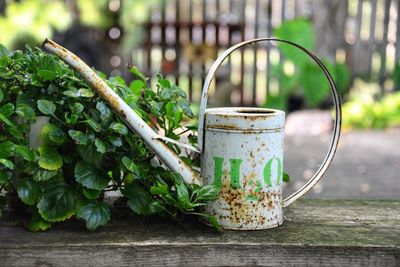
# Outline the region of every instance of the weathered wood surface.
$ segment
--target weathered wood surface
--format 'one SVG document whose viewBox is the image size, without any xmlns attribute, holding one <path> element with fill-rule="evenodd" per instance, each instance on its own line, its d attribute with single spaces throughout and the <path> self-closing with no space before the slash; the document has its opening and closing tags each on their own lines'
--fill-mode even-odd
<svg viewBox="0 0 400 267">
<path fill-rule="evenodd" d="M 400 266 L 400 201 L 322 200 L 303 200 L 288 208 L 285 213 L 286 221 L 282 226 L 275 229 L 259 231 L 226 231 L 220 234 L 201 224 L 191 223 L 180 226 L 163 222 L 145 222 L 137 218 L 114 220 L 110 225 L 93 232 L 84 229 L 84 225 L 76 222 L 60 224 L 43 233 L 29 233 L 20 224 L 2 219 L 0 226 L 0 266 L 155 266 L 160 265 L 167 266 L 176 265 L 187 266 L 210 265 L 238 266 L 242 265 L 287 266 Z"/>
</svg>

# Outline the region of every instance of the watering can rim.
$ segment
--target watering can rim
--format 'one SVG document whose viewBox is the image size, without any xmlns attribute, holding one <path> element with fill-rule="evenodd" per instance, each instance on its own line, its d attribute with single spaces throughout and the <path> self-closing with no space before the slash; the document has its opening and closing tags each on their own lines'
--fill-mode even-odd
<svg viewBox="0 0 400 267">
<path fill-rule="evenodd" d="M 266 117 L 270 117 L 278 115 L 285 115 L 285 112 L 281 110 L 269 108 L 255 107 L 217 107 L 213 108 L 208 108 L 205 110 L 205 114 L 209 114 L 211 113 L 217 115 L 227 115 L 236 117 L 240 117 L 244 116 L 249 117 L 254 117 L 259 116 Z M 261 111 L 259 112 L 255 112 L 257 111 Z"/>
</svg>

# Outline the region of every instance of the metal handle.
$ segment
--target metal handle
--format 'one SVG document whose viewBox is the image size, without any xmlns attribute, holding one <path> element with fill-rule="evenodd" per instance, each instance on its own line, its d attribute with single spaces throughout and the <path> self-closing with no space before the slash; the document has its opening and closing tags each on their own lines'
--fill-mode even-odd
<svg viewBox="0 0 400 267">
<path fill-rule="evenodd" d="M 205 116 L 205 112 L 207 104 L 208 92 L 211 82 L 216 72 L 224 60 L 234 51 L 246 45 L 249 45 L 257 42 L 266 41 L 272 42 L 273 41 L 289 44 L 299 49 L 304 52 L 314 60 L 322 70 L 329 83 L 335 107 L 335 121 L 332 140 L 327 154 L 322 164 L 310 180 L 302 187 L 297 191 L 285 199 L 283 201 L 283 206 L 286 207 L 305 194 L 321 179 L 326 172 L 335 154 L 339 140 L 341 128 L 341 107 L 339 95 L 333 79 L 330 73 L 318 57 L 304 47 L 290 41 L 274 38 L 260 38 L 256 39 L 253 39 L 242 42 L 235 45 L 226 50 L 212 65 L 207 75 L 202 92 L 202 97 L 200 105 L 198 132 L 199 151 L 203 151 L 204 141 L 203 143 Z"/>
</svg>

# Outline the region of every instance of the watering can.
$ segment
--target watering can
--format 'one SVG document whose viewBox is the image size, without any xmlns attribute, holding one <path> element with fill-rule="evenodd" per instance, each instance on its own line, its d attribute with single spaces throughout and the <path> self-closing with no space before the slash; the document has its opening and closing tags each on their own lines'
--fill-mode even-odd
<svg viewBox="0 0 400 267">
<path fill-rule="evenodd" d="M 75 55 L 53 41 L 46 39 L 43 45 L 44 49 L 60 57 L 78 71 L 98 93 L 145 142 L 168 168 L 180 174 L 187 184 L 216 184 L 220 189 L 219 198 L 207 204 L 205 210 L 216 217 L 223 228 L 237 230 L 249 230 L 264 229 L 276 227 L 283 223 L 283 208 L 289 205 L 309 191 L 322 177 L 327 170 L 333 158 L 339 142 L 341 123 L 341 111 L 339 95 L 332 77 L 322 62 L 313 54 L 303 47 L 290 41 L 273 38 L 260 38 L 242 42 L 227 49 L 213 64 L 206 78 L 203 88 L 199 115 L 198 136 L 198 149 L 162 136 L 155 132 L 87 65 Z M 285 199 L 282 198 L 283 155 L 285 112 L 279 110 L 262 108 L 247 108 L 235 107 L 206 109 L 209 88 L 216 71 L 226 58 L 234 51 L 244 46 L 263 41 L 263 42 L 278 42 L 293 46 L 310 56 L 321 69 L 328 80 L 333 98 L 336 116 L 331 144 L 323 163 L 309 181 L 300 189 Z M 166 145 L 167 142 L 172 142 L 196 151 L 201 154 L 201 172 L 200 176 Z"/>
</svg>

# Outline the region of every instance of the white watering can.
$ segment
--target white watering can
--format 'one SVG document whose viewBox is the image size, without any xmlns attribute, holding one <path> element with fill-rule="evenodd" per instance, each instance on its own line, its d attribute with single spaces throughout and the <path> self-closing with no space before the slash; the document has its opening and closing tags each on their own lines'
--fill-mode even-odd
<svg viewBox="0 0 400 267">
<path fill-rule="evenodd" d="M 153 131 L 108 85 L 88 66 L 75 55 L 53 41 L 46 39 L 43 45 L 44 49 L 60 57 L 79 72 L 99 94 L 146 143 L 168 168 L 180 174 L 187 184 L 215 184 L 221 188 L 219 198 L 209 203 L 205 209 L 217 218 L 224 229 L 246 230 L 265 229 L 280 226 L 283 222 L 283 208 L 289 205 L 309 191 L 322 177 L 327 170 L 333 158 L 339 142 L 341 123 L 341 112 L 340 101 L 336 87 L 331 75 L 321 61 L 312 53 L 299 45 L 289 41 L 273 38 L 260 38 L 242 42 L 226 50 L 213 64 L 206 78 L 202 93 L 199 116 L 198 135 L 199 146 L 197 150 L 186 144 L 182 146 L 196 150 L 201 154 L 201 176 L 178 157 L 164 142 L 170 142 L 177 143 L 177 141 L 163 137 Z M 336 116 L 331 144 L 323 163 L 309 181 L 302 188 L 282 201 L 283 150 L 285 113 L 279 110 L 260 108 L 218 108 L 206 109 L 209 86 L 217 70 L 222 63 L 233 51 L 244 46 L 261 41 L 268 42 L 278 42 L 292 45 L 309 55 L 320 67 L 328 80 L 334 101 Z"/>
</svg>

